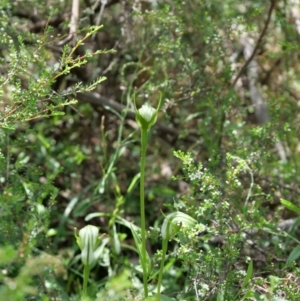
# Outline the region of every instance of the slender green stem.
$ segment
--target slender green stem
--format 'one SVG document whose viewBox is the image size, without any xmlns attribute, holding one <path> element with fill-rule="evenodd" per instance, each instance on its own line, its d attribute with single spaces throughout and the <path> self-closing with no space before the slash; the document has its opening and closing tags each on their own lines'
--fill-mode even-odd
<svg viewBox="0 0 300 301">
<path fill-rule="evenodd" d="M 142 246 L 141 262 L 143 271 L 143 277 L 144 293 L 146 299 L 148 296 L 148 285 L 147 281 L 148 275 L 146 257 L 146 231 L 145 210 L 144 189 L 145 167 L 146 150 L 147 140 L 147 130 L 142 130 L 141 133 L 141 162 L 140 183 L 140 202 L 141 224 Z"/>
<path fill-rule="evenodd" d="M 162 243 L 162 257 L 160 267 L 158 280 L 157 287 L 157 301 L 160 301 L 161 288 L 162 278 L 164 266 L 165 258 L 167 250 L 168 242 L 167 238 L 166 240 L 165 238 Z"/>
<path fill-rule="evenodd" d="M 87 297 L 87 287 L 90 271 L 90 265 L 84 265 L 84 274 L 83 276 L 84 278 L 83 284 L 82 295 L 83 300 L 86 295 Z"/>
</svg>

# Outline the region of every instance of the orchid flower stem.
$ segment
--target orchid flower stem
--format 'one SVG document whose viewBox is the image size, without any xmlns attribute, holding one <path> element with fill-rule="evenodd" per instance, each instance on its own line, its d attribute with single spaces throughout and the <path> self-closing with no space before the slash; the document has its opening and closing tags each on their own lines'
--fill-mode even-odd
<svg viewBox="0 0 300 301">
<path fill-rule="evenodd" d="M 144 296 L 146 300 L 148 297 L 148 277 L 150 273 L 150 259 L 146 249 L 146 231 L 145 208 L 145 195 L 144 197 L 145 171 L 146 149 L 147 145 L 148 131 L 155 123 L 157 119 L 158 111 L 161 106 L 161 96 L 159 102 L 159 103 L 156 109 L 154 108 L 147 102 L 138 110 L 134 98 L 134 105 L 136 116 L 136 120 L 141 130 L 141 153 L 140 170 L 141 168 L 140 177 L 140 203 L 141 225 L 141 230 L 142 244 L 137 243 L 138 251 L 139 254 L 143 272 L 143 276 Z"/>
<path fill-rule="evenodd" d="M 158 280 L 157 287 L 157 301 L 160 301 L 161 287 L 162 282 L 162 278 L 164 266 L 165 258 L 167 250 L 168 245 L 168 241 L 167 239 L 163 239 L 162 246 L 162 257 L 160 267 Z"/>
<path fill-rule="evenodd" d="M 147 130 L 142 129 L 141 132 L 141 162 L 140 169 L 141 167 L 140 178 L 140 203 L 141 225 L 142 247 L 141 261 L 143 272 L 143 277 L 144 293 L 146 299 L 148 296 L 148 285 L 147 281 L 148 275 L 146 259 L 146 231 L 145 210 L 144 189 L 145 167 L 146 150 L 148 133 Z"/>
<path fill-rule="evenodd" d="M 84 265 L 83 286 L 82 295 L 83 299 L 86 295 L 87 297 L 87 287 L 90 271 L 90 265 L 86 264 L 88 265 Z"/>
</svg>

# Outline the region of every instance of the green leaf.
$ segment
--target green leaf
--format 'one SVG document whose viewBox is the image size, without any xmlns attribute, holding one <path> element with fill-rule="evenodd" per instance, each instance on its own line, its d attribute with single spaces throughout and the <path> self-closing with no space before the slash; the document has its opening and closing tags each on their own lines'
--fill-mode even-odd
<svg viewBox="0 0 300 301">
<path fill-rule="evenodd" d="M 113 245 L 115 253 L 118 255 L 121 253 L 121 245 L 118 234 L 116 229 L 116 225 L 114 224 L 112 228 L 113 234 Z"/>
<path fill-rule="evenodd" d="M 253 261 L 250 261 L 245 278 L 241 287 L 235 298 L 236 300 L 239 295 L 240 295 L 242 291 L 246 286 L 249 282 L 252 276 L 253 272 Z M 246 297 L 246 295 L 245 296 L 240 300 L 244 300 Z M 247 294 L 249 293 L 245 293 Z"/>
<path fill-rule="evenodd" d="M 300 245 L 298 245 L 298 246 L 294 248 L 292 252 L 290 254 L 288 258 L 286 263 L 287 265 L 292 262 L 297 260 L 300 256 Z"/>
<path fill-rule="evenodd" d="M 160 300 L 163 301 L 175 301 L 175 299 L 173 298 L 171 298 L 165 295 L 161 294 L 161 296 Z"/>
<path fill-rule="evenodd" d="M 146 258 L 143 258 L 142 245 L 142 241 L 140 236 L 138 232 L 141 232 L 141 230 L 137 231 L 136 226 L 135 227 L 131 227 L 131 230 L 134 238 L 135 244 L 137 248 L 139 256 L 141 261 L 146 262 L 147 270 L 147 275 L 151 274 L 150 273 L 151 267 L 151 260 L 147 251 L 146 252 Z"/>
<path fill-rule="evenodd" d="M 248 266 L 247 273 L 243 283 L 242 288 L 244 288 L 248 283 L 252 276 L 253 272 L 253 261 L 250 261 L 250 262 Z"/>
<path fill-rule="evenodd" d="M 139 173 L 135 175 L 130 184 L 127 190 L 127 194 L 131 193 L 132 191 L 132 190 L 139 179 L 140 177 L 140 173 Z"/>
<path fill-rule="evenodd" d="M 7 245 L 0 248 L 0 263 L 1 265 L 5 265 L 9 263 L 9 262 L 13 260 L 13 258 L 17 255 L 17 251 L 15 250 L 13 246 L 9 245 Z"/>
<path fill-rule="evenodd" d="M 139 255 L 141 261 L 144 260 L 146 261 L 147 271 L 148 276 L 151 272 L 151 260 L 147 251 L 146 252 L 146 258 L 143 258 L 142 253 L 142 244 L 141 237 L 139 233 L 141 233 L 141 231 L 140 227 L 137 226 L 123 218 L 118 216 L 116 220 L 116 222 L 125 226 L 131 229 L 134 239 L 137 251 L 137 252 Z"/>
<path fill-rule="evenodd" d="M 289 201 L 282 199 L 280 200 L 282 205 L 286 207 L 288 209 L 297 213 L 298 214 L 300 214 L 300 208 L 295 205 Z"/>
<path fill-rule="evenodd" d="M 111 216 L 111 214 L 100 212 L 95 212 L 97 213 L 92 213 L 88 214 L 85 218 L 85 221 L 88 221 L 94 218 L 99 217 L 103 217 L 103 216 L 107 217 Z"/>
<path fill-rule="evenodd" d="M 254 297 L 255 295 L 253 291 L 247 291 L 243 297 L 243 299 L 246 299 Z"/>
</svg>

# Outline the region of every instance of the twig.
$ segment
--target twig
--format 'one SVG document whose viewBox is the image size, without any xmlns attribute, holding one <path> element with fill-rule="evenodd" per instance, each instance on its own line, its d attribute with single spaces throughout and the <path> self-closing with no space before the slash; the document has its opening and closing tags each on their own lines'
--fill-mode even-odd
<svg viewBox="0 0 300 301">
<path fill-rule="evenodd" d="M 96 26 L 99 26 L 101 21 L 102 16 L 104 11 L 104 9 L 107 3 L 107 0 L 101 0 L 101 7 L 98 15 L 96 21 Z M 92 36 L 92 40 L 95 40 L 96 34 L 96 33 Z"/>
<path fill-rule="evenodd" d="M 238 80 L 246 69 L 251 61 L 252 61 L 257 51 L 264 36 L 266 32 L 271 19 L 271 16 L 275 6 L 276 0 L 271 0 L 271 4 L 268 12 L 268 16 L 264 27 L 258 39 L 255 47 L 254 48 L 252 53 L 248 59 L 242 67 L 235 78 L 231 86 L 232 89 L 236 84 Z"/>
<path fill-rule="evenodd" d="M 289 0 L 290 3 L 292 7 L 291 8 L 291 12 L 290 10 L 291 17 L 295 24 L 296 28 L 297 31 L 300 36 L 300 25 L 299 12 L 300 14 L 299 7 L 299 0 Z"/>
<path fill-rule="evenodd" d="M 69 35 L 63 40 L 56 44 L 59 46 L 62 46 L 73 40 L 76 35 L 78 21 L 79 19 L 79 14 L 80 0 L 73 0 L 72 3 L 72 12 L 71 16 L 70 25 Z"/>
</svg>

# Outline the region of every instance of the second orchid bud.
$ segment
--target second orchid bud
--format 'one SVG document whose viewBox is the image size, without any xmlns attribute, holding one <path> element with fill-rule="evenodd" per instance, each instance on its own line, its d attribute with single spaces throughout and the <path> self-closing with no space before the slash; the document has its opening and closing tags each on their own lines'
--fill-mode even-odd
<svg viewBox="0 0 300 301">
<path fill-rule="evenodd" d="M 99 240 L 98 234 L 99 236 L 99 229 L 96 227 L 92 225 L 87 225 L 79 231 L 79 235 L 78 236 L 75 234 L 77 242 L 81 250 L 81 258 L 84 265 L 92 265 L 95 261 L 96 260 L 95 256 L 95 252 L 99 244 L 100 238 Z"/>
</svg>

